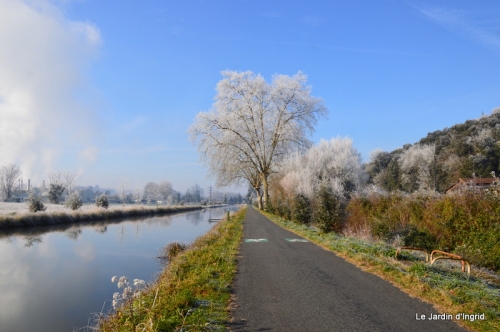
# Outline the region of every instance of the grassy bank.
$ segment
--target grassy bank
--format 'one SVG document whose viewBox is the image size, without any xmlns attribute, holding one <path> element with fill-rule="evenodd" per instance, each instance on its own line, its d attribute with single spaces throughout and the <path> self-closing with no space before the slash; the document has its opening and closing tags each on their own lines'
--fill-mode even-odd
<svg viewBox="0 0 500 332">
<path fill-rule="evenodd" d="M 246 212 L 246 208 L 237 212 L 228 220 L 222 220 L 211 231 L 199 238 L 185 251 L 176 256 L 163 271 L 157 281 L 147 287 L 139 297 L 121 307 L 112 315 L 103 320 L 99 327 L 98 331 L 187 331 L 226 330 L 226 324 L 229 318 L 228 311 L 230 296 L 230 286 L 236 270 L 236 257 L 242 234 L 242 225 Z"/>
<path fill-rule="evenodd" d="M 146 207 L 134 207 L 119 209 L 109 209 L 97 208 L 90 210 L 59 212 L 48 213 L 44 212 L 16 214 L 16 213 L 0 215 L 0 228 L 23 227 L 76 223 L 130 217 L 172 213 L 185 211 L 198 210 L 202 208 L 201 206 Z"/>
<path fill-rule="evenodd" d="M 474 331 L 500 331 L 500 278 L 486 270 L 473 269 L 470 279 L 456 268 L 457 264 L 437 263 L 432 266 L 425 264 L 421 258 L 405 251 L 400 260 L 395 259 L 396 248 L 381 242 L 371 242 L 353 238 L 340 236 L 333 233 L 321 233 L 316 228 L 292 222 L 268 213 L 263 213 L 270 219 L 277 224 L 320 245 L 326 249 L 334 251 L 340 256 L 364 270 L 382 277 L 412 296 L 418 297 L 434 305 L 440 312 L 455 315 L 459 313 L 472 314 L 485 314 L 485 320 L 477 320 L 472 322 L 468 320 L 461 320 L 457 322 L 467 328 Z"/>
</svg>

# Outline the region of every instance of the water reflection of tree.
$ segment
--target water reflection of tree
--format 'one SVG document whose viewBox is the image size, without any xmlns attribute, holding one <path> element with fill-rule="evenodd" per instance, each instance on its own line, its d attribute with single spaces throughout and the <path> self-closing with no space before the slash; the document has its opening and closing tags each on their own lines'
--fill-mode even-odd
<svg viewBox="0 0 500 332">
<path fill-rule="evenodd" d="M 79 227 L 73 227 L 65 231 L 65 235 L 69 238 L 73 240 L 77 240 L 80 235 L 81 235 L 82 231 L 83 230 Z"/>
<path fill-rule="evenodd" d="M 100 226 L 94 227 L 94 230 L 98 233 L 99 233 L 103 234 L 107 232 L 108 227 L 103 225 L 104 226 Z"/>
<path fill-rule="evenodd" d="M 196 226 L 203 220 L 202 215 L 200 211 L 196 211 L 198 212 L 193 212 L 186 214 L 186 218 L 188 221 Z"/>
<path fill-rule="evenodd" d="M 25 241 L 24 247 L 30 247 L 37 243 L 41 243 L 42 241 L 42 237 L 40 236 L 33 235 L 29 236 L 24 236 L 23 238 L 26 242 Z"/>
<path fill-rule="evenodd" d="M 149 225 L 152 226 L 167 227 L 171 225 L 172 220 L 172 216 L 163 216 L 159 217 L 154 217 L 148 218 L 144 221 Z"/>
</svg>

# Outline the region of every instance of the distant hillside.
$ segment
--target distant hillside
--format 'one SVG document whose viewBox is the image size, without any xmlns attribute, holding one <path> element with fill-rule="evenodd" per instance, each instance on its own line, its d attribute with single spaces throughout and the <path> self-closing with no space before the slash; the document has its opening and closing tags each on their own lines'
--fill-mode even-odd
<svg viewBox="0 0 500 332">
<path fill-rule="evenodd" d="M 500 109 L 495 109 L 491 115 L 482 117 L 477 120 L 469 120 L 464 123 L 430 133 L 416 144 L 407 144 L 402 147 L 391 152 L 380 152 L 375 154 L 369 163 L 364 166 L 370 177 L 370 182 L 375 184 L 386 190 L 401 190 L 409 192 L 424 188 L 433 189 L 435 176 L 437 190 L 442 193 L 460 177 L 472 178 L 474 172 L 476 177 L 492 177 L 491 171 L 495 171 L 499 177 L 500 145 Z"/>
</svg>

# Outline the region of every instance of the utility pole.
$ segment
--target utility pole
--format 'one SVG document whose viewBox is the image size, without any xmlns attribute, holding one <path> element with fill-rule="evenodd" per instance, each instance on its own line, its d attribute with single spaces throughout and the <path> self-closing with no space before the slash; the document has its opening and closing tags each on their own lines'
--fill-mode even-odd
<svg viewBox="0 0 500 332">
<path fill-rule="evenodd" d="M 211 205 L 212 199 L 212 186 L 209 186 L 209 204 L 207 205 Z"/>
</svg>

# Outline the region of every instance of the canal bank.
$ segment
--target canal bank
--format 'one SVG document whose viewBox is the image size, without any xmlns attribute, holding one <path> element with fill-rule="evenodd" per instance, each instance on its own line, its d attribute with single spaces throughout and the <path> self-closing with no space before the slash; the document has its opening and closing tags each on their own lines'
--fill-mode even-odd
<svg viewBox="0 0 500 332">
<path fill-rule="evenodd" d="M 44 212 L 28 213 L 15 213 L 0 215 L 0 229 L 19 227 L 28 227 L 48 225 L 65 224 L 89 222 L 114 219 L 144 216 L 172 214 L 172 213 L 185 212 L 209 208 L 222 207 L 220 206 L 174 206 L 131 206 L 133 207 L 111 209 L 97 208 L 90 210 L 81 211 L 79 210 L 73 211 L 48 213 Z"/>
<path fill-rule="evenodd" d="M 236 271 L 238 249 L 242 236 L 243 222 L 247 208 L 232 214 L 229 220 L 225 218 L 221 221 L 208 233 L 200 237 L 184 252 L 176 256 L 162 272 L 156 281 L 143 290 L 140 296 L 129 302 L 120 308 L 112 315 L 101 321 L 98 330 L 111 332 L 124 331 L 166 331 L 187 330 L 191 331 L 220 330 L 226 331 L 226 325 L 229 320 L 228 308 L 230 300 L 230 287 Z"/>
</svg>

